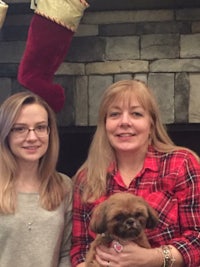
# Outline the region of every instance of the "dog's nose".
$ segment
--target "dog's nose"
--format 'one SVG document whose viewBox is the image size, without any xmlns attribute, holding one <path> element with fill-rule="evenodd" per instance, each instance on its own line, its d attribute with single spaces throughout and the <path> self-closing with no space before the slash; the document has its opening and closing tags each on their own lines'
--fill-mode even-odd
<svg viewBox="0 0 200 267">
<path fill-rule="evenodd" d="M 126 220 L 127 227 L 128 226 L 133 226 L 135 222 L 136 221 L 132 218 L 130 218 Z"/>
</svg>

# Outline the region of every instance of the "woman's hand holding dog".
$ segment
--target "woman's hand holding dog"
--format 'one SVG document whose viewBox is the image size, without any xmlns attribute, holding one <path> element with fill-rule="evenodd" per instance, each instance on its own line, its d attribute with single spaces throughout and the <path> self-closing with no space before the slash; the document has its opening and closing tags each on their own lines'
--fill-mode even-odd
<svg viewBox="0 0 200 267">
<path fill-rule="evenodd" d="M 106 267 L 146 267 L 144 266 L 153 267 L 158 267 L 162 266 L 163 262 L 163 257 L 159 249 L 149 249 L 143 248 L 139 246 L 133 242 L 126 242 L 126 244 L 123 244 L 123 251 L 119 252 L 116 251 L 113 246 L 113 241 L 112 244 L 109 248 L 105 246 L 100 246 L 96 248 L 96 259 L 99 264 Z"/>
<path fill-rule="evenodd" d="M 123 244 L 123 249 L 119 253 L 114 247 L 114 243 L 117 241 L 113 241 L 109 248 L 101 245 L 96 248 L 96 260 L 101 266 L 110 267 L 157 267 L 164 266 L 164 260 L 161 246 L 160 248 L 144 248 L 131 241 Z M 173 267 L 178 267 L 183 266 L 183 259 L 179 251 L 174 247 L 170 245 L 171 252 L 173 256 L 174 261 L 173 263 Z"/>
</svg>

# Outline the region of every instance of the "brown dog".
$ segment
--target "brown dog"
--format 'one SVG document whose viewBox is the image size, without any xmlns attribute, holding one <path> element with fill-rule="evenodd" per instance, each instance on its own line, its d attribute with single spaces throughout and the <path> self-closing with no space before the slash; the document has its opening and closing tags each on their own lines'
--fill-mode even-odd
<svg viewBox="0 0 200 267">
<path fill-rule="evenodd" d="M 90 248 L 87 254 L 86 259 L 86 267 L 100 267 L 100 265 L 96 262 L 95 257 L 95 248 L 100 245 L 109 246 L 114 239 L 116 241 L 113 246 L 117 252 L 121 252 L 123 248 L 122 244 L 126 241 L 132 241 L 145 248 L 150 248 L 150 245 L 146 236 L 145 231 L 144 233 L 145 228 L 153 229 L 158 223 L 158 218 L 156 213 L 153 208 L 149 206 L 147 202 L 142 198 L 126 192 L 118 193 L 111 196 L 105 201 L 98 205 L 94 210 L 90 223 L 90 228 L 93 232 L 97 233 L 95 240 L 91 243 Z"/>
</svg>

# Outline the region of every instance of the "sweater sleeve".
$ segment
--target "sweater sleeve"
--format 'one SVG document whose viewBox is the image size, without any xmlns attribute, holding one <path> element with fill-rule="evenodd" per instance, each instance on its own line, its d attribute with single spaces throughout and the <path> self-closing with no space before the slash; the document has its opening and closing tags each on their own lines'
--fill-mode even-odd
<svg viewBox="0 0 200 267">
<path fill-rule="evenodd" d="M 63 238 L 60 251 L 60 259 L 58 267 L 71 267 L 70 254 L 69 254 L 71 246 L 71 242 L 72 222 L 72 192 L 73 192 L 71 179 L 69 177 L 65 176 L 65 179 L 67 183 L 68 189 L 68 193 L 67 193 L 64 205 L 65 214 L 64 217 L 64 227 Z"/>
</svg>

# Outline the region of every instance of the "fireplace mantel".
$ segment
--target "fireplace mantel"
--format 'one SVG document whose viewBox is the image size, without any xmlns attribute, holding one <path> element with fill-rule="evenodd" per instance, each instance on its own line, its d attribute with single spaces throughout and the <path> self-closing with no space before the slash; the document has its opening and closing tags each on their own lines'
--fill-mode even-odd
<svg viewBox="0 0 200 267">
<path fill-rule="evenodd" d="M 200 7 L 200 1 L 198 0 L 162 0 L 164 1 L 158 0 L 122 0 L 124 1 L 118 0 L 88 0 L 88 1 L 91 5 L 89 9 L 87 10 L 94 11 L 117 10 L 121 10 L 148 9 L 162 9 L 171 8 L 195 8 Z"/>
</svg>

